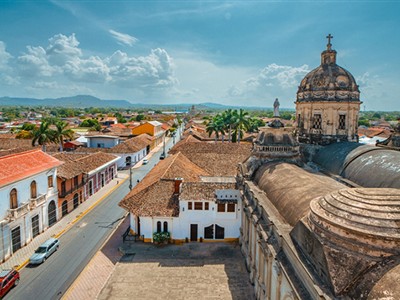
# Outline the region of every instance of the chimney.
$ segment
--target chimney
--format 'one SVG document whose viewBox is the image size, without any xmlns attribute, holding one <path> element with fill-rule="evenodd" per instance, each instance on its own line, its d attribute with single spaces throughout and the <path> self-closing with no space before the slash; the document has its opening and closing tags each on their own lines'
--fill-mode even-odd
<svg viewBox="0 0 400 300">
<path fill-rule="evenodd" d="M 180 186 L 183 180 L 183 178 L 178 177 L 174 179 L 174 184 L 175 182 L 174 189 L 174 194 L 179 194 L 180 192 Z"/>
</svg>

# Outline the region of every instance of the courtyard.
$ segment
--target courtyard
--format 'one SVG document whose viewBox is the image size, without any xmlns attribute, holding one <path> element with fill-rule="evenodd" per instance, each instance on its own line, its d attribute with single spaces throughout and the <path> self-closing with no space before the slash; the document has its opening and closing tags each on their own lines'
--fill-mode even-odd
<svg viewBox="0 0 400 300">
<path fill-rule="evenodd" d="M 249 281 L 249 277 L 239 245 L 235 243 L 188 243 L 181 245 L 170 245 L 156 246 L 152 244 L 137 242 L 126 242 L 119 248 L 124 254 L 116 264 L 113 272 L 99 295 L 97 299 L 249 299 L 254 299 L 253 288 Z"/>
</svg>

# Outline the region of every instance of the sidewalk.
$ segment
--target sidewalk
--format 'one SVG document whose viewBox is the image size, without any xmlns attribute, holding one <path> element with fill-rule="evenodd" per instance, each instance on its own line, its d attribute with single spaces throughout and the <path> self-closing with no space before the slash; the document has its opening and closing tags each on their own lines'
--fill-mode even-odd
<svg viewBox="0 0 400 300">
<path fill-rule="evenodd" d="M 59 237 L 71 227 L 108 195 L 124 182 L 124 181 L 128 179 L 129 175 L 121 172 L 119 172 L 117 177 L 116 177 L 96 193 L 84 202 L 80 204 L 77 208 L 61 219 L 58 222 L 35 238 L 31 242 L 20 249 L 11 257 L 6 261 L 0 265 L 1 269 L 5 269 L 15 267 L 19 269 L 23 268 L 28 262 L 30 257 L 41 244 L 51 237 Z"/>
</svg>

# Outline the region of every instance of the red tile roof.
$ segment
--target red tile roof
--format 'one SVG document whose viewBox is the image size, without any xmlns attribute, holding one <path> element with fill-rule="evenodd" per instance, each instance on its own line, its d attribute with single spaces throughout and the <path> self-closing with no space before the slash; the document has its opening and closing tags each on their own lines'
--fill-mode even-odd
<svg viewBox="0 0 400 300">
<path fill-rule="evenodd" d="M 191 162 L 181 153 L 177 153 L 168 157 L 156 165 L 146 176 L 141 182 L 137 184 L 134 188 L 118 205 L 136 215 L 141 216 L 177 216 L 179 212 L 178 198 L 174 196 L 174 178 L 183 178 L 183 180 L 193 182 L 200 181 L 200 176 L 208 176 L 209 174 Z"/>
<path fill-rule="evenodd" d="M 31 150 L 24 152 L 0 157 L 0 186 L 4 186 L 12 183 L 48 170 L 55 167 L 60 166 L 62 162 L 44 152 L 40 150 Z"/>
</svg>

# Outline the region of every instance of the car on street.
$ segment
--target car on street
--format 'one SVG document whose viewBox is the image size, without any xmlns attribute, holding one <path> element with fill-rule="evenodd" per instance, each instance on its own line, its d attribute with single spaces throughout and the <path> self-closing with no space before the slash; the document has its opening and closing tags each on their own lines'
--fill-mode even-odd
<svg viewBox="0 0 400 300">
<path fill-rule="evenodd" d="M 0 271 L 0 298 L 3 298 L 8 291 L 13 287 L 18 285 L 20 280 L 20 275 L 18 271 L 14 269 L 6 269 Z"/>
<path fill-rule="evenodd" d="M 48 240 L 36 249 L 34 254 L 31 256 L 29 260 L 30 264 L 40 264 L 42 263 L 52 254 L 59 248 L 59 240 L 54 238 L 51 238 Z"/>
<path fill-rule="evenodd" d="M 144 158 L 142 162 L 143 166 L 144 165 L 148 163 L 148 159 Z"/>
<path fill-rule="evenodd" d="M 165 154 L 163 152 L 160 156 L 160 160 L 166 159 L 165 158 Z"/>
</svg>

